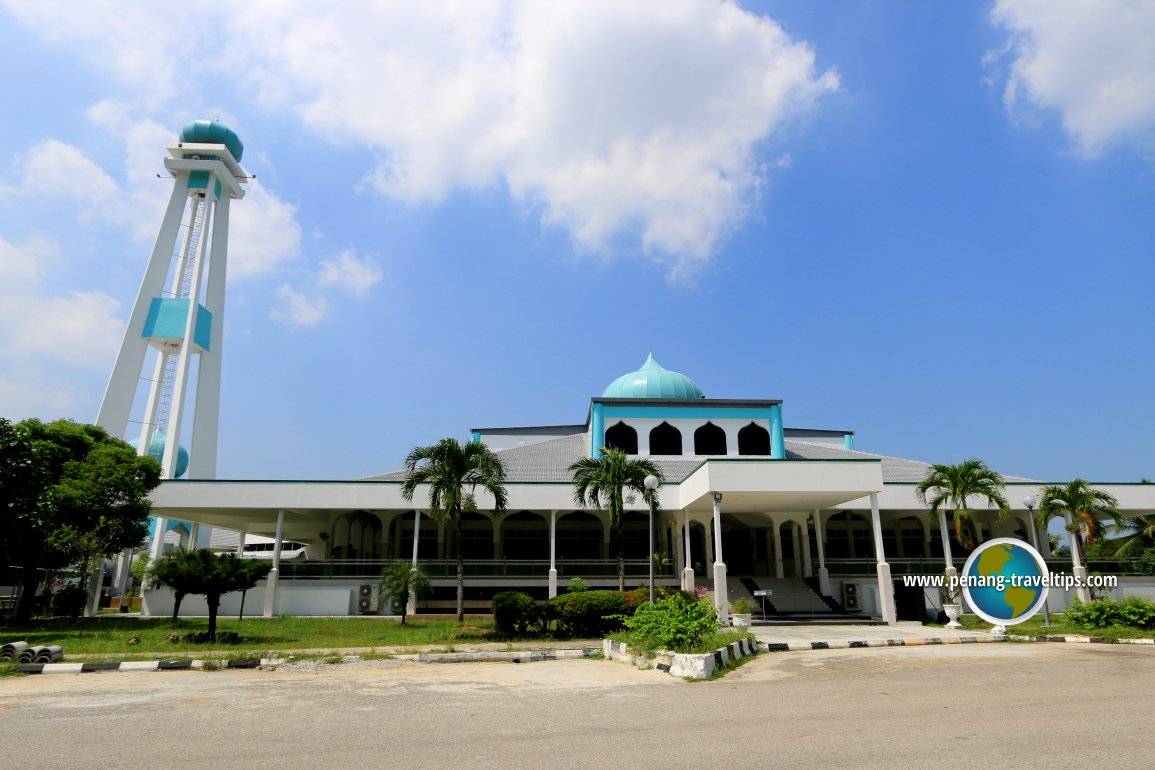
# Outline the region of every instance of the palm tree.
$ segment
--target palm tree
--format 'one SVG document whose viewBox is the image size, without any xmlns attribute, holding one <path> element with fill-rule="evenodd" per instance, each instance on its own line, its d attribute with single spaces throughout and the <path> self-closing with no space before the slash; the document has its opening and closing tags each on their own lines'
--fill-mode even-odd
<svg viewBox="0 0 1155 770">
<path fill-rule="evenodd" d="M 1120 538 L 1112 555 L 1117 558 L 1130 558 L 1141 555 L 1144 551 L 1155 548 L 1155 515 L 1147 515 L 1129 518 L 1112 528 L 1116 531 L 1127 533 L 1124 537 Z"/>
<path fill-rule="evenodd" d="M 394 601 L 400 604 L 401 620 L 401 625 L 405 626 L 409 600 L 412 595 L 414 602 L 427 598 L 432 592 L 431 584 L 427 575 L 420 569 L 411 567 L 403 562 L 396 562 L 384 570 L 379 583 L 380 589 L 390 597 L 390 602 Z"/>
<path fill-rule="evenodd" d="M 413 448 L 405 459 L 406 476 L 401 487 L 402 496 L 407 501 L 412 501 L 414 493 L 420 485 L 428 485 L 430 515 L 439 520 L 452 523 L 454 531 L 454 548 L 457 561 L 457 619 L 459 623 L 464 621 L 464 564 L 462 550 L 462 530 L 463 514 L 477 510 L 474 492 L 479 485 L 494 497 L 493 515 L 499 516 L 506 510 L 505 468 L 500 458 L 485 444 L 472 442 L 463 444 L 452 438 L 446 438 L 431 446 Z"/>
<path fill-rule="evenodd" d="M 584 458 L 572 464 L 568 469 L 573 475 L 574 492 L 572 497 L 579 506 L 605 510 L 609 514 L 611 530 L 618 538 L 618 566 L 619 590 L 624 590 L 624 545 L 620 539 L 625 490 L 640 493 L 648 504 L 651 492 L 645 488 L 645 478 L 651 474 L 661 482 L 665 476 L 653 461 L 643 458 L 632 458 L 623 451 L 615 448 L 600 448 L 601 458 Z"/>
<path fill-rule="evenodd" d="M 1071 534 L 1071 553 L 1075 567 L 1086 565 L 1085 544 L 1101 540 L 1104 535 L 1102 517 L 1110 518 L 1117 526 L 1122 520 L 1116 498 L 1108 493 L 1093 488 L 1084 479 L 1076 479 L 1063 485 L 1048 485 L 1042 490 L 1038 520 L 1041 527 L 1045 530 L 1048 519 L 1056 514 L 1068 517 L 1068 530 Z"/>
<path fill-rule="evenodd" d="M 1010 507 L 1002 492 L 1005 486 L 1003 477 L 980 460 L 971 458 L 957 465 L 932 464 L 926 476 L 916 489 L 917 499 L 928 508 L 932 522 L 939 522 L 940 508 L 953 509 L 953 521 L 956 540 L 965 548 L 973 548 L 975 544 L 973 528 L 973 512 L 968 505 L 971 498 L 985 498 L 988 507 L 997 507 L 1000 520 L 1010 515 Z M 942 524 L 943 547 L 948 569 L 953 567 L 949 559 L 949 542 L 944 521 Z"/>
</svg>

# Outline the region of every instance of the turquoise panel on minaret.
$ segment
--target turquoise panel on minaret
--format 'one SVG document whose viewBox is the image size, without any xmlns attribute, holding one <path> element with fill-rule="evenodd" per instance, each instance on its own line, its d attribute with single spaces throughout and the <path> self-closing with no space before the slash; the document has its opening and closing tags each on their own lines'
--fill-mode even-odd
<svg viewBox="0 0 1155 770">
<path fill-rule="evenodd" d="M 694 381 L 682 374 L 664 368 L 650 355 L 639 370 L 618 377 L 605 390 L 601 396 L 607 398 L 702 399 L 704 394 Z"/>
<path fill-rule="evenodd" d="M 244 149 L 243 144 L 236 133 L 220 122 L 213 120 L 196 120 L 186 124 L 180 132 L 179 141 L 198 144 L 222 144 L 226 146 L 237 162 L 241 161 Z"/>
<path fill-rule="evenodd" d="M 189 299 L 185 298 L 153 298 L 141 335 L 147 339 L 156 339 L 179 340 L 184 338 Z M 205 351 L 210 351 L 212 313 L 202 306 L 198 305 L 194 326 L 193 343 Z"/>
</svg>

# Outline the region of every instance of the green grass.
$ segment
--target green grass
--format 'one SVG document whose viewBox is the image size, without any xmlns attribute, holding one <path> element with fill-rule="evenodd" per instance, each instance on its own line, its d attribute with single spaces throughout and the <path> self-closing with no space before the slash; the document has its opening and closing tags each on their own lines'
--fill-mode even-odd
<svg viewBox="0 0 1155 770">
<path fill-rule="evenodd" d="M 461 627 L 453 620 L 411 620 L 403 626 L 395 620 L 306 618 L 285 617 L 272 619 L 253 618 L 240 621 L 227 619 L 218 621 L 218 632 L 236 632 L 240 638 L 238 642 L 214 645 L 167 641 L 171 633 L 184 634 L 207 631 L 207 619 L 182 619 L 174 625 L 168 618 L 141 618 L 133 616 L 110 616 L 76 620 L 46 619 L 22 625 L 0 625 L 0 642 L 23 640 L 32 645 L 63 645 L 65 655 L 105 655 L 119 659 L 170 657 L 200 657 L 218 650 L 248 651 L 254 653 L 300 649 L 368 648 L 443 645 L 468 641 L 491 641 L 492 623 L 471 621 L 469 626 Z M 133 636 L 139 639 L 138 645 L 128 643 Z"/>
<path fill-rule="evenodd" d="M 1155 629 L 1144 630 L 1118 626 L 1102 628 L 1093 628 L 1066 623 L 1061 613 L 1052 613 L 1052 625 L 1044 626 L 1044 616 L 1037 614 L 1023 623 L 1007 626 L 1007 634 L 1031 636 L 1065 636 L 1070 635 L 1099 637 L 1112 641 L 1120 639 L 1155 638 Z M 974 615 L 963 615 L 959 620 L 965 630 L 982 631 L 990 631 L 994 626 Z"/>
</svg>

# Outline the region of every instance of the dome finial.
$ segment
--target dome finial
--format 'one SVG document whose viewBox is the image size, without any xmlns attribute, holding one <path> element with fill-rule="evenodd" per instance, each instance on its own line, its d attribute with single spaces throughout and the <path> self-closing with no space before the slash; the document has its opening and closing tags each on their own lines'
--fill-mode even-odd
<svg viewBox="0 0 1155 770">
<path fill-rule="evenodd" d="M 636 371 L 623 375 L 612 382 L 603 393 L 603 397 L 614 398 L 692 399 L 704 398 L 702 391 L 694 381 L 682 374 L 668 370 L 661 366 L 650 352 L 641 368 Z"/>
</svg>

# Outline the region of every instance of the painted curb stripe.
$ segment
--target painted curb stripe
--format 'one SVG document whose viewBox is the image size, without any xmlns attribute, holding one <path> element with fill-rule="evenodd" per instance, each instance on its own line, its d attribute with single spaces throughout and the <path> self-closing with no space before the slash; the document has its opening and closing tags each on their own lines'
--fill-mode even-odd
<svg viewBox="0 0 1155 770">
<path fill-rule="evenodd" d="M 192 661 L 188 660 L 172 660 L 168 661 L 162 660 L 157 663 L 156 670 L 186 670 L 192 668 Z"/>
<path fill-rule="evenodd" d="M 82 664 L 80 671 L 83 673 L 105 671 L 114 671 L 120 668 L 120 662 L 87 662 Z"/>
<path fill-rule="evenodd" d="M 231 659 L 227 661 L 227 668 L 234 669 L 254 669 L 259 667 L 261 663 L 260 658 L 246 658 L 244 659 Z"/>
<path fill-rule="evenodd" d="M 46 664 L 19 664 L 13 667 L 13 670 L 18 673 L 35 674 L 43 673 L 42 672 Z"/>
</svg>

